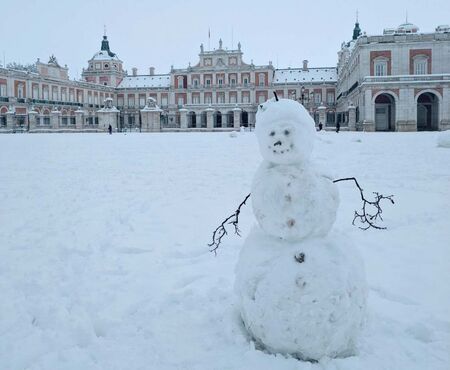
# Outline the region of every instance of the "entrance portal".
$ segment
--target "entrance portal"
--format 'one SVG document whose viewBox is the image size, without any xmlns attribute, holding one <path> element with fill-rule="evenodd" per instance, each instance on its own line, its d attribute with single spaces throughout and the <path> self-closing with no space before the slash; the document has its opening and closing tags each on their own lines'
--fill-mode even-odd
<svg viewBox="0 0 450 370">
<path fill-rule="evenodd" d="M 394 98 L 390 95 L 385 93 L 379 95 L 375 100 L 375 131 L 394 131 L 395 127 L 394 121 L 395 119 L 395 102 Z"/>
<path fill-rule="evenodd" d="M 438 121 L 439 108 L 438 104 L 438 99 L 436 95 L 429 92 L 427 92 L 420 95 L 417 100 L 417 131 L 433 131 L 438 130 L 439 126 Z"/>
</svg>

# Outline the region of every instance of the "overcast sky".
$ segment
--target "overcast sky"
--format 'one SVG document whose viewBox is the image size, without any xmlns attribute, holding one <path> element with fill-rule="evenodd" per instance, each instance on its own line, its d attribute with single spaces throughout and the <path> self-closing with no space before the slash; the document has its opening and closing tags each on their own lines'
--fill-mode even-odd
<svg viewBox="0 0 450 370">
<path fill-rule="evenodd" d="M 53 53 L 61 65 L 68 64 L 70 77 L 79 77 L 82 69 L 95 52 L 99 50 L 105 24 L 111 49 L 124 63 L 124 68 L 131 72 L 131 67 L 137 67 L 140 74 L 148 74 L 148 66 L 156 66 L 156 73 L 168 73 L 172 64 L 177 68 L 187 67 L 189 61 L 193 65 L 197 63 L 200 42 L 208 49 L 208 28 L 211 32 L 210 49 L 217 48 L 219 38 L 223 39 L 223 47 L 231 48 L 241 42 L 245 62 L 253 60 L 255 64 L 267 64 L 270 59 L 276 67 L 283 68 L 301 66 L 302 59 L 308 59 L 311 66 L 335 66 L 341 42 L 351 39 L 357 8 L 361 29 L 369 34 L 381 34 L 384 27 L 395 27 L 404 22 L 407 11 L 409 21 L 417 25 L 424 32 L 432 32 L 438 24 L 450 24 L 450 0 L 411 1 L 381 0 L 367 2 L 355 0 L 323 1 L 281 1 L 207 0 L 203 1 L 97 0 L 64 1 L 60 0 L 30 0 L 12 1 L 0 0 L 2 18 L 0 24 L 0 48 L 2 62 L 4 53 L 6 62 L 17 61 L 23 63 L 35 62 L 38 57 L 46 62 Z"/>
</svg>

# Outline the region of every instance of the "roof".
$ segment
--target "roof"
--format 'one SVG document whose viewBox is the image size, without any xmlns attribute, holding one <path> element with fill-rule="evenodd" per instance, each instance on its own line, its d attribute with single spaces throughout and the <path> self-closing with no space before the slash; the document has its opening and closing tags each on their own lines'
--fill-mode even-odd
<svg viewBox="0 0 450 370">
<path fill-rule="evenodd" d="M 327 67 L 325 68 L 308 68 L 307 70 L 299 69 L 277 69 L 275 72 L 273 82 L 274 84 L 295 83 L 303 83 L 326 82 L 337 82 L 337 69 L 333 67 Z"/>
<path fill-rule="evenodd" d="M 124 77 L 120 84 L 119 83 L 118 88 L 151 88 L 166 87 L 170 87 L 170 83 L 171 79 L 169 74 L 165 75 L 146 75 L 130 76 Z"/>
<path fill-rule="evenodd" d="M 102 50 L 98 52 L 93 56 L 92 60 L 114 60 L 119 61 L 119 59 L 116 54 L 113 54 L 111 57 L 109 52 L 105 50 Z"/>
</svg>

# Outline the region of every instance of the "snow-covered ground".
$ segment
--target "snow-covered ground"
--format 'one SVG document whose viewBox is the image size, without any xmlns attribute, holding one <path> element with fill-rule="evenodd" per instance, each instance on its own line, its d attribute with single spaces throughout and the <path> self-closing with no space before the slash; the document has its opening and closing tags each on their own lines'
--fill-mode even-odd
<svg viewBox="0 0 450 370">
<path fill-rule="evenodd" d="M 395 195 L 395 207 L 386 203 L 383 214 L 387 231 L 362 231 L 352 226 L 353 210 L 360 206 L 359 193 L 351 183 L 340 183 L 341 201 L 335 228 L 346 232 L 353 238 L 365 259 L 369 287 L 368 320 L 357 356 L 311 363 L 261 352 L 245 335 L 238 315 L 233 291 L 234 269 L 242 243 L 255 221 L 249 204 L 241 214 L 242 238 L 229 235 L 216 256 L 208 252 L 207 244 L 216 225 L 232 212 L 249 191 L 253 175 L 261 159 L 253 132 L 231 137 L 228 133 L 106 134 L 54 134 L 0 135 L 0 370 L 179 369 L 368 369 L 442 370 L 450 368 L 450 149 L 437 146 L 437 133 L 324 133 L 319 135 L 314 156 L 328 165 L 337 177 L 356 176 L 368 195 L 372 191 Z"/>
</svg>

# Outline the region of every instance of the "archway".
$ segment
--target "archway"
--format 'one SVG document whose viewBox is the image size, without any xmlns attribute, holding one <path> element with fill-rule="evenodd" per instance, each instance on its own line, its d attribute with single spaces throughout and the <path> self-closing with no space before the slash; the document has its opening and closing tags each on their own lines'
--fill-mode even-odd
<svg viewBox="0 0 450 370">
<path fill-rule="evenodd" d="M 439 126 L 439 102 L 438 97 L 434 94 L 430 92 L 425 92 L 420 95 L 417 100 L 417 131 L 434 131 L 438 130 Z"/>
<path fill-rule="evenodd" d="M 375 131 L 394 131 L 395 127 L 395 100 L 392 95 L 386 93 L 382 93 L 376 97 L 375 102 Z"/>
<path fill-rule="evenodd" d="M 228 128 L 232 128 L 234 125 L 234 112 L 232 111 L 228 111 L 227 114 L 227 126 Z"/>
<path fill-rule="evenodd" d="M 245 127 L 248 127 L 248 112 L 244 111 L 242 111 L 241 114 L 241 125 Z"/>
<path fill-rule="evenodd" d="M 196 128 L 197 124 L 196 112 L 192 111 L 188 113 L 188 127 L 191 128 Z"/>
<path fill-rule="evenodd" d="M 207 128 L 207 114 L 206 112 L 202 112 L 201 115 L 201 128 Z"/>
<path fill-rule="evenodd" d="M 219 128 L 222 127 L 222 115 L 220 111 L 216 111 L 215 113 L 214 111 L 214 117 L 213 115 L 214 121 L 214 126 L 215 128 Z"/>
</svg>

